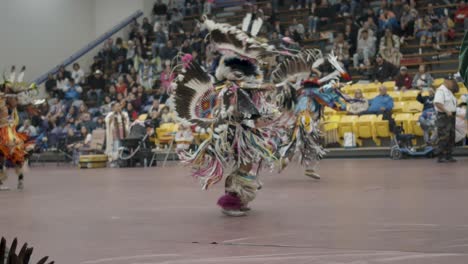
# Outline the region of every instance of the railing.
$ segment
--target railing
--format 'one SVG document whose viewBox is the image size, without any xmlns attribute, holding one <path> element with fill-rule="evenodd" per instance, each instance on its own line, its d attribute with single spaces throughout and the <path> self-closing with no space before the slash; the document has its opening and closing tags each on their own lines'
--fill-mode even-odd
<svg viewBox="0 0 468 264">
<path fill-rule="evenodd" d="M 138 18 L 144 14 L 141 10 L 138 10 L 108 31 L 99 37 L 95 40 L 91 42 L 68 58 L 53 68 L 36 79 L 34 82 L 38 85 L 42 84 L 47 78 L 49 74 L 55 74 L 62 65 L 67 66 L 71 64 L 83 56 L 87 53 L 95 48 L 110 37 L 118 32 L 127 26 L 131 23 Z"/>
</svg>

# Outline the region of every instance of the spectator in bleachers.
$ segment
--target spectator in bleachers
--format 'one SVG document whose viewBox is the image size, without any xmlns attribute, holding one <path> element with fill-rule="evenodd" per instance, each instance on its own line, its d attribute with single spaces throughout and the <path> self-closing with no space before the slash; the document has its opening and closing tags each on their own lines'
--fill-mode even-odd
<svg viewBox="0 0 468 264">
<path fill-rule="evenodd" d="M 394 65 L 384 60 L 381 56 L 377 56 L 375 62 L 375 67 L 373 67 L 373 79 L 379 82 L 382 82 L 389 81 L 393 80 L 398 71 L 398 68 Z"/>
<path fill-rule="evenodd" d="M 429 30 L 431 37 L 432 35 L 433 48 L 437 50 L 441 50 L 440 45 L 439 45 L 441 37 L 443 26 L 441 22 L 442 22 L 442 17 L 437 14 L 434 10 L 432 3 L 428 4 L 426 17 L 428 17 L 429 25 L 430 25 Z"/>
<path fill-rule="evenodd" d="M 458 4 L 457 9 L 455 12 L 455 22 L 458 23 L 466 25 L 466 19 L 468 16 L 468 6 L 465 2 L 464 0 L 460 0 Z M 465 29 L 466 31 L 466 26 Z"/>
<path fill-rule="evenodd" d="M 299 24 L 296 18 L 294 18 L 292 23 L 289 28 L 289 30 L 292 34 L 293 35 L 293 39 L 297 42 L 300 42 L 304 37 L 305 31 L 304 27 L 300 22 Z"/>
<path fill-rule="evenodd" d="M 175 135 L 176 149 L 180 151 L 181 150 L 188 150 L 194 138 L 190 126 L 184 124 L 180 124 L 179 129 Z"/>
<path fill-rule="evenodd" d="M 114 86 L 115 88 L 116 93 L 119 93 L 124 95 L 125 96 L 129 95 L 128 94 L 128 87 L 124 80 L 124 76 L 126 75 L 122 75 L 118 77 L 117 82 Z"/>
<path fill-rule="evenodd" d="M 82 91 L 82 87 L 77 84 L 76 84 L 74 79 L 70 79 L 68 84 L 65 87 L 64 93 L 65 93 L 64 97 L 67 102 L 67 105 L 69 105 L 74 101 L 79 100 L 81 94 L 83 90 Z"/>
<path fill-rule="evenodd" d="M 357 38 L 360 39 L 363 31 L 367 31 L 368 36 L 371 38 L 375 38 L 377 30 L 377 26 L 376 28 L 375 24 L 372 24 L 372 19 L 368 20 L 370 21 L 365 21 L 362 26 L 358 31 Z"/>
<path fill-rule="evenodd" d="M 420 91 L 417 96 L 416 100 L 422 104 L 423 104 L 423 111 L 424 111 L 435 108 L 434 107 L 433 103 L 434 99 L 434 91 L 431 87 L 427 89 L 428 95 L 423 95 L 423 91 Z"/>
<path fill-rule="evenodd" d="M 370 8 L 368 8 L 362 15 L 358 16 L 356 21 L 358 25 L 363 26 L 369 19 L 369 18 L 373 20 L 376 25 L 378 22 L 377 16 L 376 15 L 374 9 Z"/>
<path fill-rule="evenodd" d="M 22 126 L 19 128 L 18 132 L 23 133 L 24 133 L 30 137 L 33 138 L 37 136 L 37 129 L 33 126 L 31 124 L 31 120 L 28 119 L 24 121 Z"/>
<path fill-rule="evenodd" d="M 94 60 L 90 68 L 91 68 L 91 72 L 93 72 L 93 73 L 98 70 L 103 70 L 103 64 L 101 58 L 98 56 L 94 56 Z"/>
<path fill-rule="evenodd" d="M 328 0 L 319 0 L 320 5 L 315 6 L 314 4 L 310 10 L 309 19 L 309 29 L 311 33 L 315 33 L 319 28 L 319 26 L 330 23 L 330 20 L 334 18 L 336 13 L 329 5 L 329 4 Z"/>
<path fill-rule="evenodd" d="M 403 11 L 400 20 L 400 24 L 403 38 L 413 36 L 415 28 L 415 21 L 418 15 L 418 13 L 416 9 L 410 7 L 410 5 L 406 4 L 403 7 Z"/>
<path fill-rule="evenodd" d="M 355 54 L 356 52 L 357 46 L 356 48 L 358 37 L 358 30 L 352 22 L 351 20 L 347 19 L 346 18 L 344 30 L 343 34 L 346 41 L 349 45 L 349 50 L 350 54 Z M 351 21 L 351 23 L 348 22 Z"/>
<path fill-rule="evenodd" d="M 415 25 L 415 37 L 420 39 L 419 40 L 419 45 L 422 46 L 431 43 L 432 39 L 432 33 L 430 32 L 431 26 L 430 22 L 429 22 L 427 17 L 420 17 L 416 20 Z M 422 52 L 420 48 L 420 50 L 420 55 Z"/>
<path fill-rule="evenodd" d="M 142 31 L 146 38 L 148 38 L 153 35 L 154 31 L 154 28 L 150 23 L 147 17 L 145 17 L 144 19 L 143 17 L 143 22 L 141 26 Z"/>
<path fill-rule="evenodd" d="M 387 93 L 387 89 L 384 85 L 379 88 L 379 95 L 369 101 L 369 106 L 366 112 L 364 113 L 369 114 L 382 114 L 385 112 L 390 113 L 393 109 L 394 105 L 393 98 L 388 95 Z"/>
<path fill-rule="evenodd" d="M 406 66 L 402 66 L 401 68 L 400 66 L 400 71 L 398 75 L 396 76 L 395 81 L 395 85 L 397 90 L 403 91 L 408 90 L 412 88 L 412 78 L 408 72 L 408 70 Z"/>
<path fill-rule="evenodd" d="M 183 23 L 182 25 L 183 17 L 181 13 L 180 13 L 178 9 L 174 8 L 171 15 L 169 27 L 169 32 L 171 32 L 184 33 L 183 28 Z"/>
<path fill-rule="evenodd" d="M 391 4 L 392 4 L 391 9 L 392 11 L 395 15 L 396 20 L 399 21 L 403 12 L 403 4 L 401 0 L 393 0 Z"/>
<path fill-rule="evenodd" d="M 160 101 L 158 100 L 153 100 L 151 105 L 148 109 L 147 111 L 150 116 L 152 116 L 152 112 L 154 111 L 159 112 L 160 110 Z"/>
<path fill-rule="evenodd" d="M 168 106 L 164 106 L 161 110 L 160 119 L 161 119 L 160 124 L 170 123 L 174 123 L 175 121 L 173 115 L 173 114 Z"/>
<path fill-rule="evenodd" d="M 78 63 L 74 63 L 73 66 L 73 70 L 71 73 L 71 77 L 75 82 L 75 83 L 80 85 L 84 83 L 85 81 L 85 76 L 84 71 L 83 71 Z"/>
<path fill-rule="evenodd" d="M 425 65 L 420 65 L 418 71 L 414 77 L 413 80 L 412 87 L 415 88 L 419 89 L 428 88 L 432 87 L 433 79 L 433 78 L 430 73 L 428 73 L 427 74 Z"/>
<path fill-rule="evenodd" d="M 63 77 L 67 79 L 71 79 L 72 78 L 71 73 L 70 71 L 66 70 L 65 66 L 63 65 L 62 64 L 59 68 L 58 73 L 61 73 Z"/>
<path fill-rule="evenodd" d="M 382 32 L 387 29 L 391 29 L 392 30 L 398 29 L 399 25 L 398 26 L 398 21 L 394 12 L 393 13 L 390 9 L 387 9 L 380 15 L 379 20 L 379 31 Z"/>
<path fill-rule="evenodd" d="M 57 98 L 58 97 L 57 86 L 57 82 L 53 74 L 49 73 L 48 76 L 47 80 L 45 83 L 45 89 L 48 95 L 53 98 Z"/>
<path fill-rule="evenodd" d="M 68 86 L 69 79 L 65 77 L 63 72 L 59 72 L 57 73 L 56 82 L 56 91 L 59 99 L 63 99 L 64 95 L 64 89 L 65 91 L 67 84 Z"/>
<path fill-rule="evenodd" d="M 350 56 L 349 52 L 350 48 L 349 43 L 345 41 L 343 33 L 339 33 L 335 39 L 333 45 L 332 49 L 335 55 L 338 59 L 340 61 L 344 64 L 345 68 L 349 68 L 348 67 L 350 63 Z"/>
<path fill-rule="evenodd" d="M 163 30 L 163 29 L 160 23 L 156 23 L 155 26 L 156 30 L 155 31 L 155 38 L 152 45 L 152 52 L 153 56 L 160 55 L 161 53 L 162 48 L 164 48 L 166 44 L 167 40 L 166 34 Z"/>
<path fill-rule="evenodd" d="M 391 29 L 386 28 L 384 36 L 380 39 L 379 53 L 383 58 L 385 60 L 395 65 L 395 66 L 399 66 L 400 65 L 400 61 L 402 56 L 400 52 L 400 40 L 398 36 L 392 33 Z"/>
<path fill-rule="evenodd" d="M 135 121 L 138 117 L 138 113 L 131 102 L 127 103 L 125 111 L 126 111 L 129 117 L 130 121 Z M 132 96 L 134 96 L 133 93 Z"/>
<path fill-rule="evenodd" d="M 96 70 L 93 75 L 89 76 L 88 82 L 89 90 L 87 91 L 87 95 L 88 99 L 97 101 L 99 102 L 101 98 L 104 89 L 106 85 L 106 82 L 104 78 L 103 79 L 103 74 L 100 70 Z"/>
<path fill-rule="evenodd" d="M 167 92 L 160 88 L 154 90 L 155 92 L 153 96 L 154 100 L 158 100 L 160 103 L 161 104 L 165 104 L 169 96 Z"/>
<path fill-rule="evenodd" d="M 161 73 L 160 78 L 161 89 L 163 89 L 163 91 L 168 91 L 173 80 L 174 80 L 175 76 L 175 74 L 173 73 L 169 63 L 166 62 L 166 65 L 164 71 Z"/>
<path fill-rule="evenodd" d="M 354 98 L 352 98 L 357 100 L 348 103 L 347 106 L 347 112 L 351 113 L 352 114 L 359 114 L 364 113 L 368 110 L 369 104 L 368 100 L 363 97 L 363 94 L 361 90 L 359 89 L 357 89 L 354 94 Z"/>
<path fill-rule="evenodd" d="M 167 45 L 161 49 L 160 57 L 162 61 L 166 61 L 167 60 L 171 61 L 178 53 L 178 50 L 173 46 L 173 42 L 171 40 L 167 40 Z"/>
<path fill-rule="evenodd" d="M 357 48 L 356 52 L 353 57 L 354 67 L 357 68 L 359 67 L 359 60 L 363 60 L 364 65 L 369 66 L 371 58 L 375 55 L 376 47 L 375 42 L 375 38 L 371 37 L 368 35 L 368 31 L 365 30 L 361 32 L 361 35 L 357 43 Z"/>
<path fill-rule="evenodd" d="M 152 12 L 154 21 L 157 22 L 162 21 L 160 22 L 164 22 L 166 20 L 167 12 L 168 12 L 167 5 L 160 0 L 156 0 L 158 1 L 154 4 Z"/>
</svg>

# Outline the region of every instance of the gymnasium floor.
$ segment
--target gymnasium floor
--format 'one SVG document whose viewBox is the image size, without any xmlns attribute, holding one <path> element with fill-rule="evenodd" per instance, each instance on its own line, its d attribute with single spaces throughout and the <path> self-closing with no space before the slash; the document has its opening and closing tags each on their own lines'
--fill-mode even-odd
<svg viewBox="0 0 468 264">
<path fill-rule="evenodd" d="M 222 190 L 222 184 L 209 191 L 201 191 L 198 184 L 188 176 L 188 170 L 177 165 L 147 169 L 110 169 L 80 170 L 67 167 L 31 167 L 26 176 L 26 189 L 22 191 L 0 192 L 0 234 L 11 240 L 16 237 L 35 246 L 34 257 L 49 255 L 59 264 L 88 264 L 213 263 L 334 263 L 362 264 L 369 263 L 422 263 L 426 264 L 447 263 L 468 263 L 468 159 L 461 159 L 455 164 L 439 164 L 427 159 L 394 161 L 388 159 L 350 160 L 324 160 L 319 168 L 324 179 L 318 182 L 304 177 L 299 167 L 290 167 L 283 175 L 263 173 L 264 187 L 253 204 L 250 216 L 241 218 L 230 218 L 222 216 L 215 203 Z M 9 185 L 14 186 L 17 180 L 10 174 Z"/>
</svg>

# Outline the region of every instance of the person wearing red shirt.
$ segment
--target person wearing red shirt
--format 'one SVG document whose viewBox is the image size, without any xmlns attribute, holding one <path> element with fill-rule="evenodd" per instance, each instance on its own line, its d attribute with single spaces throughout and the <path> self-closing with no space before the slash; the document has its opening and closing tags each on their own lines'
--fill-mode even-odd
<svg viewBox="0 0 468 264">
<path fill-rule="evenodd" d="M 123 96 L 127 96 L 127 85 L 124 81 L 123 77 L 121 75 L 118 79 L 118 83 L 115 86 L 116 92 L 125 95 Z"/>
<path fill-rule="evenodd" d="M 400 90 L 407 90 L 412 88 L 412 77 L 409 75 L 408 70 L 406 66 L 402 66 L 399 73 L 396 77 L 395 82 L 395 84 L 399 91 Z"/>
</svg>

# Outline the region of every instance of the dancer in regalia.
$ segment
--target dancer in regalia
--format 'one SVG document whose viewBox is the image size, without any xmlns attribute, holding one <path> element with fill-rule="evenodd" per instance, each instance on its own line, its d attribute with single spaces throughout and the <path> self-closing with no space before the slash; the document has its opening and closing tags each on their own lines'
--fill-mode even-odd
<svg viewBox="0 0 468 264">
<path fill-rule="evenodd" d="M 252 25 L 248 15 L 241 30 L 226 24 L 217 24 L 210 20 L 205 19 L 204 24 L 208 28 L 210 41 L 222 55 L 214 76 L 210 76 L 202 67 L 193 62 L 189 63 L 178 78 L 173 100 L 176 111 L 179 117 L 197 126 L 196 132 L 208 132 L 211 136 L 201 143 L 197 150 L 193 153 L 183 151 L 179 153 L 180 159 L 194 167 L 194 176 L 200 179 L 203 189 L 207 189 L 214 184 L 220 182 L 225 174 L 225 194 L 217 201 L 223 213 L 230 216 L 244 216 L 249 209 L 248 205 L 255 197 L 260 185 L 255 173 L 252 173 L 253 164 L 263 160 L 267 163 L 275 162 L 275 146 L 267 136 L 267 127 L 272 118 L 274 112 L 273 105 L 266 103 L 264 92 L 274 87 L 264 82 L 263 77 L 258 65 L 261 65 L 260 57 L 268 53 L 270 48 L 267 44 L 260 42 L 255 36 L 261 25 L 261 21 L 255 20 Z M 251 27 L 250 33 L 245 32 Z"/>
<path fill-rule="evenodd" d="M 33 142 L 29 140 L 26 134 L 17 132 L 16 128 L 19 122 L 19 119 L 17 110 L 18 102 L 23 94 L 37 89 L 34 84 L 26 88 L 22 82 L 16 82 L 5 81 L 1 86 L 0 93 L 0 190 L 8 190 L 9 188 L 3 185 L 7 175 L 5 171 L 5 167 L 13 167 L 18 177 L 17 189 L 23 189 L 24 185 L 24 179 L 23 166 L 26 160 L 28 153 L 34 146 Z"/>
<path fill-rule="evenodd" d="M 272 79 L 280 89 L 277 97 L 279 103 L 283 110 L 295 112 L 296 119 L 290 123 L 291 130 L 289 141 L 280 148 L 279 155 L 281 158 L 281 170 L 298 154 L 301 165 L 305 167 L 305 175 L 317 179 L 321 179 L 316 170 L 317 163 L 326 153 L 320 142 L 321 131 L 319 122 L 323 112 L 323 107 L 329 107 L 341 112 L 346 109 L 345 101 L 352 100 L 339 91 L 340 86 L 339 77 L 349 80 L 349 76 L 341 66 L 336 57 L 331 54 L 327 57 L 327 61 L 335 70 L 331 73 L 319 79 L 321 74 L 317 68 L 326 61 L 319 50 L 307 50 L 292 57 L 285 59 L 275 70 L 272 74 Z M 318 76 L 310 78 L 311 73 Z"/>
</svg>

